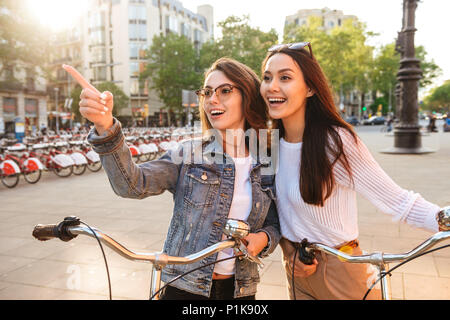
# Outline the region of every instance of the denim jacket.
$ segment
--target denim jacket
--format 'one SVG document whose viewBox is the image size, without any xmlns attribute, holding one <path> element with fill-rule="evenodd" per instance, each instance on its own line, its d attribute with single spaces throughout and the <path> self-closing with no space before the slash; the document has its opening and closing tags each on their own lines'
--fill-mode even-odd
<svg viewBox="0 0 450 320">
<path fill-rule="evenodd" d="M 141 199 L 149 196 L 158 195 L 167 190 L 173 194 L 174 208 L 163 252 L 172 256 L 188 256 L 222 240 L 223 228 L 227 220 L 233 196 L 235 167 L 231 159 L 218 164 L 211 157 L 221 155 L 226 158 L 221 145 L 213 139 L 195 139 L 186 141 L 177 150 L 167 152 L 159 159 L 136 165 L 133 161 L 122 132 L 120 122 L 115 119 L 113 126 L 100 137 L 94 129 L 89 133 L 88 140 L 99 155 L 114 192 L 121 197 Z M 263 258 L 273 252 L 281 238 L 278 216 L 275 204 L 274 175 L 261 175 L 262 164 L 257 161 L 252 166 L 250 176 L 252 187 L 252 209 L 247 220 L 253 233 L 263 231 L 268 235 L 269 243 L 258 256 Z M 259 278 L 258 265 L 246 259 L 236 258 L 234 297 L 254 295 Z M 213 264 L 191 273 L 174 282 L 173 286 L 191 293 L 208 296 L 212 285 Z M 162 281 L 167 282 L 177 276 L 202 265 L 215 261 L 217 257 L 217 253 L 193 264 L 183 265 L 167 265 L 162 272 Z M 195 148 L 200 148 L 201 164 L 193 158 Z M 197 146 L 192 142 L 197 140 Z"/>
</svg>

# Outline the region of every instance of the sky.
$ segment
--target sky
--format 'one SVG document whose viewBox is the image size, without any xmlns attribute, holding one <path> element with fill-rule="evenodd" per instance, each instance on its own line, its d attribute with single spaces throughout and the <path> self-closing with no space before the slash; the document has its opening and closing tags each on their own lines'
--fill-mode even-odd
<svg viewBox="0 0 450 320">
<path fill-rule="evenodd" d="M 231 15 L 241 16 L 245 14 L 250 16 L 250 22 L 252 26 L 257 27 L 264 31 L 268 31 L 272 28 L 276 29 L 281 39 L 286 16 L 294 14 L 301 9 L 320 9 L 326 7 L 333 10 L 341 10 L 344 14 L 357 16 L 360 21 L 366 23 L 368 31 L 372 31 L 380 34 L 369 44 L 377 46 L 393 42 L 402 26 L 403 4 L 402 0 L 286 0 L 180 0 L 185 7 L 196 13 L 197 5 L 210 4 L 214 9 L 214 23 L 216 24 Z M 450 0 L 421 0 L 416 10 L 416 21 L 415 25 L 417 29 L 415 36 L 415 44 L 424 46 L 428 54 L 428 59 L 433 60 L 442 70 L 442 75 L 435 83 L 440 86 L 445 80 L 450 80 L 450 43 L 449 39 L 450 27 L 450 19 L 448 15 L 450 11 Z"/>
</svg>

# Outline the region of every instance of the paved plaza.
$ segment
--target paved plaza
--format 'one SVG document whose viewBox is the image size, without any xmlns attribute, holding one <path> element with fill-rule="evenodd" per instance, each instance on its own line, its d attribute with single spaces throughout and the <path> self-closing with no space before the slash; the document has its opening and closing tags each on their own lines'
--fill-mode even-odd
<svg viewBox="0 0 450 320">
<path fill-rule="evenodd" d="M 84 299 L 98 299 L 103 300 L 108 298 L 108 284 L 102 253 L 95 239 L 80 236 L 69 243 L 56 240 L 41 242 L 34 239 L 31 234 L 34 226 L 39 223 L 59 223 L 65 216 L 76 215 L 90 225 L 99 228 L 127 247 L 138 252 L 152 252 L 161 250 L 171 217 L 173 206 L 171 194 L 167 192 L 162 195 L 141 200 L 121 199 L 111 189 L 105 171 L 94 173 L 87 171 L 84 175 L 60 178 L 50 172 L 44 173 L 41 181 L 36 185 L 27 184 L 21 177 L 19 185 L 11 191 L 0 184 L 0 299 L 47 299 L 51 300 Z M 423 145 L 436 151 L 423 155 L 392 155 L 378 152 L 393 146 L 393 137 L 380 132 L 380 127 L 357 127 L 357 132 L 385 171 L 402 187 L 420 193 L 424 198 L 441 206 L 450 205 L 450 133 L 440 132 L 422 136 Z M 450 250 L 448 248 L 419 258 L 394 271 L 391 282 L 393 299 L 450 299 Z M 381 251 L 392 253 L 399 253 L 411 250 L 431 235 L 431 233 L 392 221 L 390 216 L 383 214 L 364 198 L 358 196 L 359 223 L 361 248 L 366 252 Z M 149 299 L 150 267 L 147 263 L 128 261 L 105 247 L 111 277 L 113 299 Z M 279 246 L 275 253 L 264 261 L 265 266 L 261 271 L 262 281 L 258 288 L 257 299 L 279 300 L 288 299 Z"/>
</svg>

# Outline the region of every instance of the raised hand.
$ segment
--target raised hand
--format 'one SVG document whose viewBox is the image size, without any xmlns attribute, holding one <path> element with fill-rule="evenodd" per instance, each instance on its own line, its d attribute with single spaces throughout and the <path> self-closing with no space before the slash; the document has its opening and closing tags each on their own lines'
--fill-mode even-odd
<svg viewBox="0 0 450 320">
<path fill-rule="evenodd" d="M 73 78 L 83 89 L 80 96 L 79 110 L 82 116 L 88 120 L 94 123 L 98 134 L 102 134 L 113 125 L 113 121 L 112 112 L 114 103 L 112 93 L 106 91 L 102 93 L 99 91 L 92 85 L 74 68 L 68 65 L 62 65 L 63 69 L 69 73 Z"/>
</svg>

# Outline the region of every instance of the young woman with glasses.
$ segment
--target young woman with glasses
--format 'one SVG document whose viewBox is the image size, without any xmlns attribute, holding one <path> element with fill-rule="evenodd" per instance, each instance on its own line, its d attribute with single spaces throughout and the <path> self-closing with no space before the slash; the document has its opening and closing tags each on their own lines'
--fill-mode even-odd
<svg viewBox="0 0 450 320">
<path fill-rule="evenodd" d="M 136 165 L 124 140 L 120 122 L 112 117 L 113 97 L 111 93 L 101 94 L 69 66 L 63 66 L 84 88 L 81 94 L 80 113 L 96 125 L 87 138 L 98 153 L 113 189 L 119 196 L 138 199 L 160 194 L 167 190 L 174 194 L 174 210 L 163 251 L 171 256 L 185 256 L 199 251 L 223 239 L 223 228 L 228 218 L 244 220 L 251 226 L 250 234 L 244 239 L 249 253 L 254 256 L 265 257 L 275 249 L 280 239 L 279 222 L 274 201 L 274 175 L 263 171 L 258 155 L 251 152 L 242 136 L 233 134 L 251 128 L 256 130 L 265 129 L 267 120 L 266 106 L 259 92 L 260 83 L 256 74 L 243 64 L 230 59 L 218 59 L 205 74 L 204 87 L 197 91 L 200 98 L 200 111 L 204 132 L 204 138 L 184 142 L 180 148 L 168 152 L 159 159 Z M 183 277 L 169 285 L 161 295 L 161 299 L 254 299 L 259 279 L 257 265 L 246 259 L 234 258 L 234 251 L 230 248 L 191 265 L 174 265 L 165 267 L 162 272 L 162 281 L 167 282 L 189 270 L 226 258 L 230 259 L 202 268 Z"/>
<path fill-rule="evenodd" d="M 361 194 L 382 211 L 412 225 L 434 231 L 439 230 L 435 216 L 441 208 L 424 200 L 419 194 L 402 189 L 385 173 L 353 130 L 341 117 L 337 110 L 326 78 L 319 64 L 313 55 L 310 42 L 272 46 L 262 64 L 263 78 L 260 91 L 267 104 L 270 117 L 274 119 L 274 127 L 280 130 L 279 166 L 276 175 L 277 205 L 282 235 L 280 242 L 291 299 L 361 299 L 372 283 L 371 272 L 366 265 L 344 263 L 333 257 L 320 253 L 311 265 L 302 264 L 296 249 L 304 237 L 311 242 L 318 242 L 344 250 L 350 254 L 359 255 L 357 213 L 356 193 Z M 368 298 L 380 299 L 380 290 L 372 290 Z"/>
</svg>

